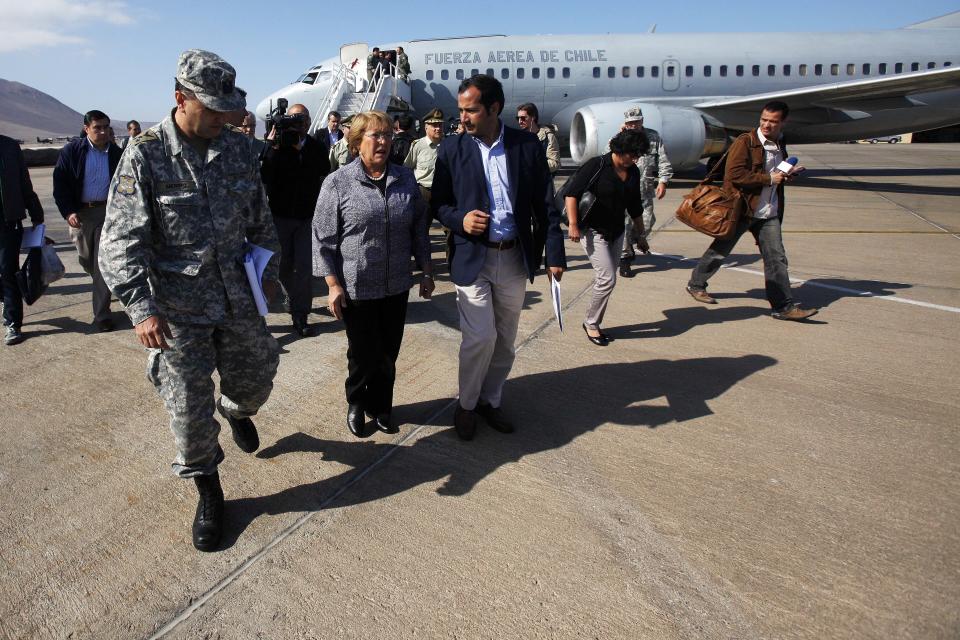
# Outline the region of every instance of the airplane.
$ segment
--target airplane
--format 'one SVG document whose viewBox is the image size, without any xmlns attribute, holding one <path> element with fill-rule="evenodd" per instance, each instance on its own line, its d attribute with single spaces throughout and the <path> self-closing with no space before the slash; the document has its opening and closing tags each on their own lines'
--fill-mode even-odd
<svg viewBox="0 0 960 640">
<path fill-rule="evenodd" d="M 410 59 L 411 73 L 406 79 L 378 72 L 371 83 L 366 78 L 367 43 L 345 44 L 338 55 L 308 69 L 300 78 L 267 97 L 257 106 L 256 115 L 263 120 L 279 97 L 307 106 L 314 115 L 313 130 L 323 127 L 331 109 L 345 115 L 366 109 L 409 110 L 421 116 L 434 107 L 455 116 L 457 89 L 463 78 L 479 73 L 492 74 L 503 83 L 506 101 L 502 117 L 508 124 L 522 102 L 537 104 L 541 123 L 555 123 L 575 162 L 580 163 L 605 151 L 607 141 L 619 131 L 626 109 L 641 106 L 646 126 L 659 132 L 676 170 L 691 170 L 704 158 L 718 158 L 737 134 L 756 127 L 761 106 L 771 100 L 785 100 L 792 108 L 785 129 L 791 143 L 839 142 L 931 129 L 960 123 L 960 15 L 959 11 L 898 29 L 860 32 L 662 34 L 654 32 L 629 35 L 495 35 L 419 40 L 380 45 L 385 52 L 402 46 Z"/>
</svg>

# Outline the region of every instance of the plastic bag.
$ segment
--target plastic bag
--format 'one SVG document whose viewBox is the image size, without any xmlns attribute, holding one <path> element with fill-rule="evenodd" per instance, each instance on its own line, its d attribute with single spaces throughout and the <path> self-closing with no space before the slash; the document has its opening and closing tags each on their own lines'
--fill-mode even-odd
<svg viewBox="0 0 960 640">
<path fill-rule="evenodd" d="M 65 273 L 65 267 L 56 252 L 53 241 L 49 238 L 45 238 L 45 242 L 41 248 L 41 264 L 42 282 L 46 286 L 64 277 Z"/>
</svg>

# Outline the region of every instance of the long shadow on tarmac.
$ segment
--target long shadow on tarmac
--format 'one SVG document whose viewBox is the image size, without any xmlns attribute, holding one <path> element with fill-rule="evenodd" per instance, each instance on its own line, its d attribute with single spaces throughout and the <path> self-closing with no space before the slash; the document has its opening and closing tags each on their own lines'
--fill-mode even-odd
<svg viewBox="0 0 960 640">
<path fill-rule="evenodd" d="M 359 485 L 349 488 L 328 506 L 341 507 L 385 499 L 428 483 L 443 482 L 436 493 L 449 496 L 463 495 L 502 466 L 534 454 L 562 447 L 584 434 L 608 423 L 649 429 L 713 414 L 707 403 L 751 375 L 777 363 L 773 357 L 752 354 L 739 357 L 711 357 L 672 361 L 661 359 L 641 362 L 593 365 L 518 377 L 507 382 L 507 409 L 518 425 L 517 433 L 502 436 L 480 423 L 475 441 L 461 442 L 450 427 L 453 411 L 447 410 L 429 427 L 438 431 L 401 448 L 391 442 L 326 440 L 300 432 L 287 436 L 256 454 L 263 459 L 294 453 L 319 454 L 321 459 L 348 465 L 351 469 L 340 474 L 264 496 L 229 501 L 229 523 L 223 547 L 231 547 L 250 523 L 260 516 L 316 511 L 357 475 L 393 452 L 397 453 Z M 423 424 L 451 401 L 440 399 L 395 408 L 395 419 L 403 423 Z"/>
</svg>

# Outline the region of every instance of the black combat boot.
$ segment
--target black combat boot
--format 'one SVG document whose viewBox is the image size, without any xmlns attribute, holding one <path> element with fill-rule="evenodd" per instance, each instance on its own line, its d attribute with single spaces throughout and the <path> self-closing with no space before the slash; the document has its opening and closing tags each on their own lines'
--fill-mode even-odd
<svg viewBox="0 0 960 640">
<path fill-rule="evenodd" d="M 199 494 L 199 500 L 192 530 L 194 547 L 201 551 L 213 551 L 218 547 L 222 534 L 224 514 L 224 496 L 219 480 L 219 476 L 216 472 L 211 475 L 198 476 L 194 478 Z"/>
</svg>

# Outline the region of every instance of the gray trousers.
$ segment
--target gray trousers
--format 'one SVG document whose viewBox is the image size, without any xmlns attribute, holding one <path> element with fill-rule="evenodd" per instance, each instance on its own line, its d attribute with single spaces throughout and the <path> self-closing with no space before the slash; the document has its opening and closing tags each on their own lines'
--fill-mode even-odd
<svg viewBox="0 0 960 640">
<path fill-rule="evenodd" d="M 465 409 L 473 411 L 479 400 L 498 408 L 501 403 L 502 389 L 515 358 L 515 343 L 526 286 L 527 274 L 519 245 L 509 250 L 487 249 L 485 263 L 474 284 L 456 287 L 462 339 L 459 355 L 459 403 Z"/>
<path fill-rule="evenodd" d="M 621 245 L 623 236 L 619 236 L 610 242 L 605 241 L 602 236 L 591 229 L 584 229 L 580 242 L 595 272 L 592 295 L 587 307 L 584 323 L 587 328 L 599 330 L 611 295 L 616 283 L 618 262 L 617 253 L 618 249 Z"/>
<path fill-rule="evenodd" d="M 269 397 L 279 362 L 279 346 L 267 329 L 263 317 L 232 319 L 213 325 L 198 325 L 169 322 L 173 338 L 168 340 L 169 350 L 148 349 L 147 377 L 155 386 L 170 416 L 170 428 L 175 438 L 177 454 L 171 466 L 178 476 L 189 477 L 213 474 L 224 456 L 218 440 L 220 425 L 214 417 L 215 410 L 213 372 L 217 369 L 220 379 L 221 405 L 228 414 L 237 418 L 253 416 Z"/>
<path fill-rule="evenodd" d="M 621 259 L 633 259 L 635 256 L 635 249 L 634 244 L 639 239 L 646 239 L 649 235 L 656 221 L 654 210 L 654 203 L 656 198 L 655 189 L 645 189 L 642 193 L 642 202 L 643 210 L 642 219 L 644 228 L 642 233 L 637 233 L 634 227 L 633 220 L 628 214 L 625 214 L 625 232 L 623 238 L 623 247 L 620 255 Z"/>
<path fill-rule="evenodd" d="M 110 319 L 111 293 L 101 274 L 98 259 L 100 237 L 105 218 L 105 205 L 87 208 L 76 211 L 82 227 L 78 230 L 70 227 L 70 235 L 78 251 L 78 260 L 82 269 L 92 277 L 92 304 L 94 317 L 93 322 L 99 322 Z"/>
<path fill-rule="evenodd" d="M 281 249 L 279 278 L 289 300 L 291 316 L 295 319 L 306 319 L 312 308 L 313 297 L 312 282 L 312 218 L 288 218 L 275 216 L 274 221 Z"/>
<path fill-rule="evenodd" d="M 780 310 L 795 303 L 790 284 L 788 272 L 788 264 L 782 240 L 781 221 L 776 217 L 765 219 L 757 219 L 750 217 L 741 217 L 734 234 L 728 239 L 715 239 L 702 257 L 694 270 L 688 283 L 688 288 L 696 290 L 705 290 L 709 279 L 718 271 L 723 261 L 732 251 L 740 237 L 747 231 L 751 232 L 759 245 L 764 267 L 766 297 L 774 310 Z"/>
</svg>

